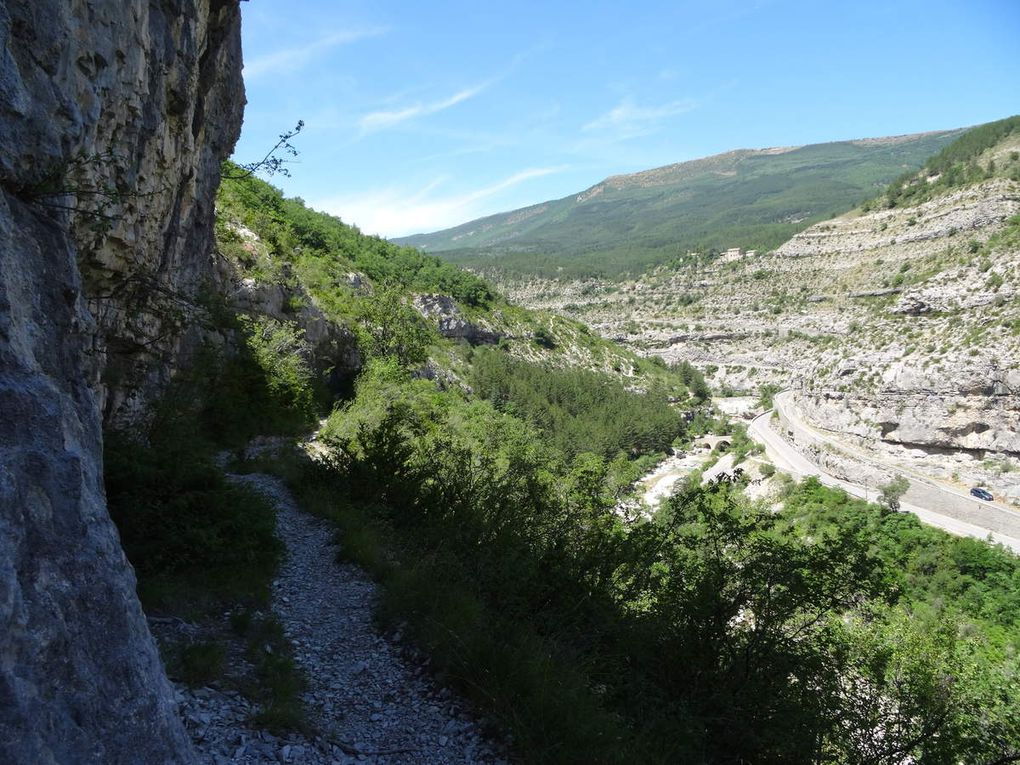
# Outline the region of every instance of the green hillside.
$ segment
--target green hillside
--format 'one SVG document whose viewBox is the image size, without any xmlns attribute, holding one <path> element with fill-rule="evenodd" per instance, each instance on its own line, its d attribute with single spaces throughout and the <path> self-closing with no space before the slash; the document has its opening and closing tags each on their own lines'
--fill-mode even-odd
<svg viewBox="0 0 1020 765">
<path fill-rule="evenodd" d="M 1020 114 L 982 125 L 968 131 L 927 160 L 920 171 L 905 173 L 894 181 L 879 200 L 866 206 L 881 206 L 892 207 L 912 205 L 928 200 L 951 189 L 997 177 L 1020 181 Z"/>
<path fill-rule="evenodd" d="M 742 150 L 629 175 L 614 176 L 576 195 L 473 221 L 440 232 L 411 236 L 396 241 L 435 253 L 461 265 L 476 268 L 496 267 L 513 273 L 552 276 L 617 276 L 627 272 L 636 273 L 690 251 L 731 248 L 771 249 L 813 223 L 853 208 L 905 173 L 913 171 L 961 134 L 958 130 L 888 138 L 839 142 L 784 149 Z"/>
<path fill-rule="evenodd" d="M 167 619 L 202 624 L 211 636 L 166 650 L 172 674 L 196 685 L 235 689 L 254 704 L 253 725 L 281 732 L 311 728 L 315 719 L 303 701 L 304 674 L 282 625 L 267 615 L 267 596 L 284 550 L 277 536 L 274 506 L 224 478 L 214 454 L 235 446 L 234 470 L 272 471 L 285 478 L 299 505 L 336 526 L 342 554 L 380 581 L 379 620 L 404 630 L 435 672 L 507 735 L 513 760 L 533 763 L 1008 762 L 1017 759 L 1020 565 L 1008 551 L 923 528 L 914 517 L 852 499 L 810 480 L 781 490 L 781 509 L 744 497 L 747 474 L 737 472 L 703 485 L 694 473 L 652 518 L 625 519 L 618 509 L 634 484 L 667 451 L 711 427 L 731 434 L 733 459 L 748 457 L 747 435 L 703 412 L 709 389 L 690 365 L 670 369 L 597 338 L 575 321 L 513 306 L 480 278 L 418 251 L 368 237 L 228 164 L 217 202 L 216 252 L 226 276 L 200 308 L 212 340 L 177 374 L 147 433 L 109 433 L 104 474 L 110 506 L 147 608 Z M 256 435 L 303 435 L 320 424 L 312 462 L 280 440 L 275 451 L 235 449 Z M 446 311 L 491 333 L 472 344 L 422 305 L 436 306 L 439 292 Z M 322 341 L 326 330 L 354 346 L 357 360 Z M 252 665 L 249 676 L 230 676 L 230 657 L 243 654 Z"/>
</svg>

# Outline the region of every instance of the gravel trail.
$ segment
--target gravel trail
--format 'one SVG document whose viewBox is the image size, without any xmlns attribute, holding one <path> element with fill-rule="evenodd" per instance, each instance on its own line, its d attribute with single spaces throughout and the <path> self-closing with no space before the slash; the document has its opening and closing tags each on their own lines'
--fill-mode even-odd
<svg viewBox="0 0 1020 765">
<path fill-rule="evenodd" d="M 378 595 L 377 586 L 358 566 L 338 562 L 332 526 L 299 510 L 282 480 L 266 474 L 231 475 L 230 480 L 250 486 L 274 501 L 278 507 L 277 532 L 286 546 L 286 558 L 273 584 L 272 609 L 281 621 L 309 684 L 304 698 L 312 724 L 321 734 L 313 738 L 297 735 L 279 738 L 246 727 L 245 721 L 253 709 L 240 695 L 208 689 L 180 689 L 183 715 L 205 763 L 230 763 L 250 765 L 291 762 L 311 765 L 362 762 L 385 764 L 429 765 L 441 763 L 505 763 L 498 747 L 490 742 L 462 703 L 447 690 L 437 686 L 425 670 L 375 627 L 372 616 Z"/>
</svg>

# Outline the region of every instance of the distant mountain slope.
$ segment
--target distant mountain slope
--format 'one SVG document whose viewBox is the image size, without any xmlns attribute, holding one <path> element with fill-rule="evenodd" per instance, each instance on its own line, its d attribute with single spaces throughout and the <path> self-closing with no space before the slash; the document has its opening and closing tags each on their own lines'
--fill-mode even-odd
<svg viewBox="0 0 1020 765">
<path fill-rule="evenodd" d="M 886 192 L 853 211 L 807 228 L 774 250 L 747 258 L 689 259 L 650 271 L 633 280 L 509 280 L 503 285 L 513 300 L 533 308 L 557 310 L 639 350 L 697 366 L 716 389 L 756 393 L 782 388 L 795 389 L 798 408 L 806 421 L 889 461 L 956 483 L 958 489 L 981 485 L 1020 506 L 1020 334 L 1020 118 L 1015 117 L 970 130 L 925 164 L 923 169 L 897 180 Z M 889 479 L 872 477 L 872 486 Z"/>
<path fill-rule="evenodd" d="M 484 268 L 495 265 L 508 271 L 524 274 L 583 276 L 636 273 L 690 251 L 731 248 L 772 249 L 815 222 L 851 209 L 906 172 L 915 170 L 961 133 L 945 131 L 904 136 L 760 150 L 741 150 L 627 175 L 613 176 L 576 195 L 472 221 L 447 230 L 401 238 L 397 242 L 418 247 L 465 265 Z"/>
</svg>

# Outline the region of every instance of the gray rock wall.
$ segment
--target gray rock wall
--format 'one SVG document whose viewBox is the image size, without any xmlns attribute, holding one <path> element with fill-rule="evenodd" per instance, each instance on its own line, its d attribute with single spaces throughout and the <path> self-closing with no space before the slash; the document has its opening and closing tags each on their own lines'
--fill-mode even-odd
<svg viewBox="0 0 1020 765">
<path fill-rule="evenodd" d="M 101 417 L 131 419 L 161 389 L 194 332 L 183 331 L 200 287 L 210 274 L 213 201 L 220 160 L 229 153 L 238 134 L 244 98 L 240 74 L 239 14 L 236 0 L 0 0 L 0 353 L 0 763 L 190 763 L 194 758 L 178 719 L 171 692 L 136 597 L 134 577 L 106 510 L 102 486 Z"/>
<path fill-rule="evenodd" d="M 101 435 L 98 403 L 90 382 L 96 371 L 95 358 L 85 353 L 95 327 L 83 304 L 72 242 L 48 216 L 5 193 L 0 200 L 0 626 L 0 762 L 30 765 L 49 763 L 189 763 L 191 750 L 183 735 L 170 690 L 135 594 L 135 579 L 106 510 L 101 473 Z"/>
<path fill-rule="evenodd" d="M 133 421 L 166 383 L 176 360 L 196 334 L 181 331 L 191 323 L 202 286 L 215 279 L 211 255 L 215 192 L 221 160 L 230 154 L 239 133 L 244 103 L 237 0 L 0 0 L 0 33 L 6 41 L 0 68 L 0 176 L 5 187 L 50 209 L 74 208 L 70 223 L 90 310 L 99 326 L 95 350 L 103 357 L 100 399 L 106 420 Z"/>
</svg>

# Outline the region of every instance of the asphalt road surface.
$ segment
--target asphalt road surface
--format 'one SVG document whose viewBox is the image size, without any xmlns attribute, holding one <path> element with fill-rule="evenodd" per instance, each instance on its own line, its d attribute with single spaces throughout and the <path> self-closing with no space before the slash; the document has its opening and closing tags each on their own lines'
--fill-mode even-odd
<svg viewBox="0 0 1020 765">
<path fill-rule="evenodd" d="M 870 457 L 869 462 L 882 465 L 909 479 L 911 485 L 901 501 L 901 510 L 915 514 L 921 521 L 954 534 L 992 540 L 1002 544 L 1020 555 L 1020 513 L 997 504 L 980 501 L 968 495 L 905 471 L 901 468 Z M 771 427 L 772 409 L 754 419 L 748 427 L 749 436 L 765 447 L 766 454 L 777 469 L 799 478 L 815 476 L 825 485 L 840 488 L 854 496 L 875 501 L 878 493 L 876 487 L 869 487 L 836 478 L 815 465 Z M 816 439 L 824 437 L 798 420 L 788 407 L 788 392 L 776 396 L 775 401 L 794 428 L 802 428 Z M 840 445 L 845 453 L 851 453 Z"/>
</svg>

